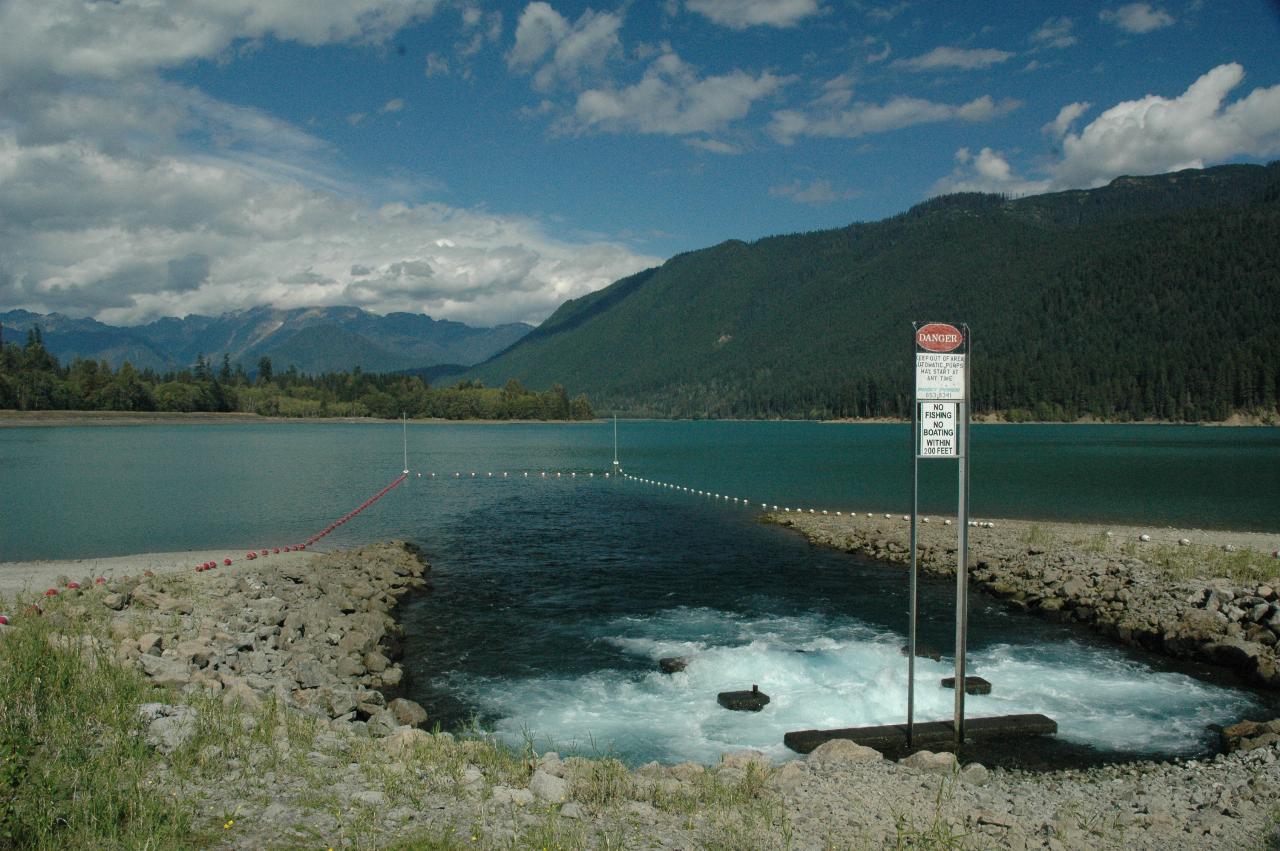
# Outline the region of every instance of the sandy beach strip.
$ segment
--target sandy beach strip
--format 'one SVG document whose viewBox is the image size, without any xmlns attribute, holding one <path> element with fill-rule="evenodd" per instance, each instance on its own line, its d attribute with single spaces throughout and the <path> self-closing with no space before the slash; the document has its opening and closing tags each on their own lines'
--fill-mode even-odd
<svg viewBox="0 0 1280 851">
<path fill-rule="evenodd" d="M 130 576 L 137 576 L 149 571 L 157 575 L 172 573 L 188 573 L 195 578 L 211 577 L 218 573 L 236 569 L 247 564 L 287 564 L 305 561 L 315 555 L 316 550 L 273 553 L 252 561 L 246 559 L 247 548 L 231 549 L 224 548 L 171 552 L 145 553 L 119 556 L 57 560 L 38 560 L 0 563 L 0 599 L 23 601 L 40 596 L 49 588 L 58 588 L 61 576 L 84 585 L 86 578 L 91 583 L 99 577 L 109 580 Z M 196 572 L 196 566 L 209 561 L 217 562 L 218 568 L 205 572 Z M 224 559 L 232 559 L 231 567 L 224 565 Z"/>
</svg>

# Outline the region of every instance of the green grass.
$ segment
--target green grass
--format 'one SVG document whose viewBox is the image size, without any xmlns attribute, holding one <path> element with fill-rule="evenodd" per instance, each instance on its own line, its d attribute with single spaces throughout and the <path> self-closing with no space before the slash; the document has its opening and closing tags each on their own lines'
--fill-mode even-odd
<svg viewBox="0 0 1280 851">
<path fill-rule="evenodd" d="M 137 671 L 117 664 L 107 652 L 81 643 L 80 638 L 101 627 L 101 621 L 67 615 L 74 603 L 60 599 L 47 603 L 47 616 L 21 614 L 0 640 L 0 690 L 5 704 L 0 716 L 0 847 L 41 849 L 191 846 L 198 837 L 191 806 L 151 783 L 161 765 L 145 740 L 145 723 L 138 713 L 139 704 L 156 698 L 156 692 Z"/>
<path fill-rule="evenodd" d="M 1240 584 L 1265 583 L 1280 577 L 1280 561 L 1263 552 L 1245 548 L 1229 552 L 1220 547 L 1193 544 L 1188 546 L 1158 545 L 1137 548 L 1136 555 L 1150 566 L 1163 572 L 1168 579 L 1179 581 L 1198 579 L 1227 578 Z"/>
</svg>

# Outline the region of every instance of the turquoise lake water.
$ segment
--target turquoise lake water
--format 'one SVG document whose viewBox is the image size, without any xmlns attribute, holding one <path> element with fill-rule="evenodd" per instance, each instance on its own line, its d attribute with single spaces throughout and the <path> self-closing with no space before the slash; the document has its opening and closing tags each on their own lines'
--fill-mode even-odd
<svg viewBox="0 0 1280 851">
<path fill-rule="evenodd" d="M 613 459 L 611 423 L 563 425 L 409 425 L 410 480 L 324 541 L 332 547 L 400 537 L 418 543 L 432 564 L 433 591 L 406 602 L 400 616 L 408 631 L 406 690 L 447 726 L 475 718 L 515 741 L 534 734 L 542 747 L 614 750 L 629 760 L 714 759 L 724 748 L 752 746 L 784 759 L 784 730 L 901 721 L 907 666 L 898 652 L 905 626 L 905 574 L 810 545 L 792 532 L 756 523 L 754 511 L 604 477 Z M 0 429 L 0 561 L 191 549 L 197 564 L 201 548 L 274 546 L 300 542 L 392 481 L 403 467 L 400 424 L 290 424 Z M 1280 528 L 1280 430 L 1165 426 L 979 426 L 972 430 L 973 515 L 1262 530 Z M 997 684 L 992 696 L 970 698 L 970 713 L 1045 712 L 1060 721 L 1062 742 L 1100 755 L 1191 754 L 1210 746 L 1206 724 L 1235 721 L 1267 697 L 1177 670 L 1167 663 L 973 597 L 970 665 Z M 633 474 L 763 502 L 839 510 L 905 511 L 909 506 L 911 461 L 907 426 L 768 422 L 621 422 L 619 428 L 621 463 Z M 943 662 L 918 665 L 919 718 L 949 717 L 951 693 L 936 686 L 950 665 L 953 595 L 946 583 L 924 583 L 921 638 L 944 651 Z M 925 511 L 937 513 L 955 505 L 955 462 L 924 465 Z M 768 710 L 750 717 L 718 709 L 713 694 L 754 683 L 775 697 Z M 657 657 L 692 654 L 689 671 L 672 677 L 655 672 Z"/>
</svg>

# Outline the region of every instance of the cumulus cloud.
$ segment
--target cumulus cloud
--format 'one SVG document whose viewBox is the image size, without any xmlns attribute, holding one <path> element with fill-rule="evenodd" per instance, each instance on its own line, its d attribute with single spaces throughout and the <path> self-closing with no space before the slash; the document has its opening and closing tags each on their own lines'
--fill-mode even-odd
<svg viewBox="0 0 1280 851">
<path fill-rule="evenodd" d="M 703 15 L 717 24 L 734 29 L 743 29 L 757 24 L 784 28 L 794 26 L 801 20 L 819 12 L 819 6 L 816 0 L 687 0 L 686 5 L 689 10 Z"/>
<path fill-rule="evenodd" d="M 298 4 L 264 0 L 191 0 L 183 5 L 130 1 L 88 4 L 66 0 L 11 0 L 0 5 L 0 87 L 5 96 L 0 132 L 0 305 L 81 315 L 126 324 L 175 315 L 265 304 L 287 307 L 356 303 L 375 311 L 410 310 L 471 322 L 539 321 L 561 303 L 660 261 L 609 242 L 573 243 L 551 238 L 537 220 L 429 203 L 378 203 L 367 196 L 369 181 L 351 181 L 335 168 L 333 151 L 322 140 L 258 110 L 236 106 L 162 79 L 157 70 L 197 58 L 214 57 L 238 40 L 270 36 L 310 43 L 378 40 L 435 8 L 435 2 L 355 0 L 341 4 Z M 396 112 L 404 103 L 393 98 L 379 112 Z"/>
<path fill-rule="evenodd" d="M 634 131 L 645 133 L 680 135 L 712 132 L 746 116 L 755 102 L 773 94 L 792 81 L 792 77 L 782 77 L 766 72 L 754 75 L 738 70 L 722 75 L 704 77 L 668 48 L 652 61 L 639 82 L 631 86 L 590 89 L 579 94 L 570 129 L 592 129 L 613 132 Z"/>
<path fill-rule="evenodd" d="M 769 132 L 780 144 L 790 144 L 802 136 L 837 138 L 853 138 L 928 123 L 951 121 L 985 122 L 1007 114 L 1020 107 L 1020 101 L 1006 99 L 998 102 L 985 95 L 962 104 L 946 104 L 913 97 L 896 97 L 883 104 L 857 102 L 845 109 L 808 112 L 793 110 L 781 110 L 773 113 Z"/>
<path fill-rule="evenodd" d="M 1048 19 L 1036 30 L 1030 35 L 1030 40 L 1037 45 L 1058 48 L 1066 48 L 1077 43 L 1078 39 L 1074 34 L 1074 21 L 1067 16 Z"/>
<path fill-rule="evenodd" d="M 1245 70 L 1235 62 L 1216 67 L 1197 79 L 1182 95 L 1172 99 L 1154 95 L 1112 106 L 1078 133 L 1063 137 L 1063 160 L 1053 168 L 1055 184 L 1063 186 L 1097 186 L 1120 174 L 1150 174 L 1203 165 L 1241 155 L 1264 157 L 1280 153 L 1280 85 L 1255 89 L 1248 96 L 1224 105 L 1228 93 L 1242 82 Z"/>
<path fill-rule="evenodd" d="M 994 49 L 968 49 L 945 46 L 940 46 L 928 52 L 916 57 L 895 60 L 891 65 L 920 72 L 951 68 L 966 70 L 984 69 L 1003 62 L 1015 55 L 1010 52 Z"/>
<path fill-rule="evenodd" d="M 393 98 L 385 103 L 378 112 L 385 114 L 399 112 L 405 108 L 405 101 L 400 98 Z"/>
<path fill-rule="evenodd" d="M 768 193 L 772 196 L 787 198 L 795 202 L 815 206 L 829 204 L 858 197 L 862 193 L 852 189 L 836 189 L 828 179 L 815 179 L 807 183 L 797 180 L 787 184 L 771 187 Z"/>
<path fill-rule="evenodd" d="M 621 49 L 617 33 L 623 23 L 621 15 L 598 13 L 588 9 L 572 24 L 546 2 L 532 2 L 524 9 L 517 24 L 515 43 L 507 58 L 508 68 L 519 73 L 532 73 L 535 89 L 546 91 L 559 81 L 577 82 L 585 71 L 600 70 L 610 55 Z"/>
<path fill-rule="evenodd" d="M 1148 3 L 1131 3 L 1115 9 L 1106 9 L 1099 13 L 1100 19 L 1113 24 L 1124 31 L 1133 34 L 1144 34 L 1173 25 L 1176 21 L 1169 13 L 1159 8 L 1154 8 Z"/>
<path fill-rule="evenodd" d="M 1027 180 L 1018 176 L 1002 152 L 984 146 L 975 156 L 968 148 L 960 148 L 955 154 L 956 166 L 951 175 L 937 182 L 932 189 L 932 194 L 939 194 L 959 192 L 984 192 L 1018 196 L 1042 193 L 1050 189 L 1050 180 L 1039 181 Z"/>
<path fill-rule="evenodd" d="M 0 303 L 42 311 L 56 310 L 125 324 L 190 312 L 218 313 L 230 307 L 269 304 L 285 307 L 357 303 L 375 311 L 407 310 L 472 322 L 539 321 L 566 299 L 579 296 L 660 261 L 609 243 L 569 244 L 548 237 L 536 221 L 431 204 L 375 206 L 248 168 L 232 159 L 112 156 L 79 142 L 23 147 L 12 132 L 0 133 L 0 178 L 7 188 L 0 198 Z"/>
<path fill-rule="evenodd" d="M 1062 107 L 1055 119 L 1042 127 L 1042 132 L 1056 140 L 1061 140 L 1079 117 L 1085 113 L 1092 105 L 1087 102 L 1073 102 Z"/>
<path fill-rule="evenodd" d="M 1041 191 L 1097 187 L 1121 175 L 1148 175 L 1204 166 L 1242 156 L 1264 158 L 1280 154 L 1280 85 L 1257 89 L 1229 104 L 1226 96 L 1244 80 L 1244 69 L 1234 62 L 1211 69 L 1175 98 L 1152 95 L 1114 105 L 1076 133 L 1068 129 L 1089 106 L 1078 102 L 1063 107 L 1055 120 L 1044 127 L 1047 134 L 1061 137 L 1061 156 L 1044 167 L 1041 178 L 1020 178 L 1004 154 L 984 147 L 976 156 L 964 148 L 957 154 L 957 169 L 933 187 L 935 192 L 973 190 L 1028 194 Z"/>
</svg>

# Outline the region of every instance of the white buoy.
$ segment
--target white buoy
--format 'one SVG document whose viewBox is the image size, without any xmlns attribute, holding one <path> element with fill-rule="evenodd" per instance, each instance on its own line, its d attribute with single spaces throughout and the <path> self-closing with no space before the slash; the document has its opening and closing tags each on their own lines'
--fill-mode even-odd
<svg viewBox="0 0 1280 851">
<path fill-rule="evenodd" d="M 870 512 L 867 512 L 866 515 L 867 518 L 870 518 L 874 515 Z"/>
<path fill-rule="evenodd" d="M 1178 541 L 1179 546 L 1189 546 L 1192 542 L 1186 538 L 1180 538 Z"/>
<path fill-rule="evenodd" d="M 1138 536 L 1138 540 L 1142 542 L 1149 542 L 1151 539 L 1150 534 L 1143 533 Z"/>
<path fill-rule="evenodd" d="M 929 523 L 930 521 L 928 517 L 923 517 L 922 520 L 923 523 Z"/>
<path fill-rule="evenodd" d="M 888 513 L 885 513 L 884 516 L 885 519 L 890 519 L 891 517 L 892 516 Z"/>
<path fill-rule="evenodd" d="M 835 512 L 836 516 L 841 516 L 841 511 L 838 510 Z"/>
<path fill-rule="evenodd" d="M 778 510 L 778 506 L 773 504 L 772 509 L 774 511 Z"/>
<path fill-rule="evenodd" d="M 948 526 L 952 525 L 952 521 L 948 519 L 947 519 L 943 521 L 944 525 Z"/>
<path fill-rule="evenodd" d="M 911 520 L 910 519 L 909 515 L 903 515 L 902 520 L 907 521 Z"/>
</svg>

